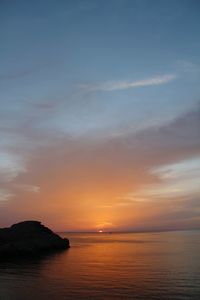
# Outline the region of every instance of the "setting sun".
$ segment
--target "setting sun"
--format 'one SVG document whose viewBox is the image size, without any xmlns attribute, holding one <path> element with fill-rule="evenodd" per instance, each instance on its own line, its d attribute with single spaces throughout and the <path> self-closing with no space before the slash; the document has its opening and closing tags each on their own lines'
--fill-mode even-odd
<svg viewBox="0 0 200 300">
<path fill-rule="evenodd" d="M 100 230 L 97 232 L 102 233 L 103 233 L 103 230 Z"/>
</svg>

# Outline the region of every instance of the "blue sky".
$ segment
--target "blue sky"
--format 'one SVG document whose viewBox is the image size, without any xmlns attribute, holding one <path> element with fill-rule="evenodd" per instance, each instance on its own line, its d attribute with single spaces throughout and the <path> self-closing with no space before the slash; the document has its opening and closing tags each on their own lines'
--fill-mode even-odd
<svg viewBox="0 0 200 300">
<path fill-rule="evenodd" d="M 95 214 L 100 201 L 104 206 L 111 207 L 120 198 L 144 195 L 151 198 L 153 188 L 157 196 L 163 184 L 168 186 L 165 190 L 165 198 L 172 183 L 161 173 L 167 168 L 177 169 L 177 186 L 186 185 L 188 190 L 181 194 L 188 195 L 188 202 L 197 192 L 195 183 L 181 175 L 189 168 L 196 183 L 196 171 L 191 171 L 199 167 L 199 143 L 200 137 L 197 130 L 200 125 L 199 117 L 200 75 L 200 26 L 199 1 L 192 0 L 160 1 L 130 0 L 34 1 L 1 1 L 0 6 L 0 103 L 0 194 L 2 210 L 4 217 L 1 225 L 8 224 L 9 220 L 37 216 L 27 208 L 23 213 L 15 213 L 14 209 L 19 203 L 19 198 L 30 197 L 32 193 L 40 199 L 48 196 L 46 183 L 35 180 L 35 175 L 43 173 L 38 166 L 37 173 L 31 164 L 44 149 L 56 162 L 65 158 L 66 172 L 61 167 L 57 169 L 58 177 L 65 172 L 67 182 L 69 177 L 67 169 L 68 162 L 72 165 L 70 170 L 76 174 L 71 186 L 79 186 L 79 173 L 76 166 L 78 160 L 85 173 L 90 165 L 88 178 L 96 177 L 96 194 L 88 196 L 90 200 L 85 200 L 84 195 L 91 192 L 88 183 L 84 184 L 80 193 L 69 193 L 78 200 L 75 204 L 66 199 L 66 210 L 72 211 L 77 210 L 78 203 L 89 202 Z M 121 153 L 114 165 L 109 167 L 112 189 L 115 190 L 114 183 L 119 184 L 112 174 L 116 172 L 122 172 L 128 183 L 135 180 L 135 176 L 125 172 L 130 167 L 138 169 L 138 176 L 149 177 L 131 190 L 131 184 L 111 196 L 104 193 L 105 199 L 97 196 L 97 192 L 106 188 L 99 181 L 98 173 L 107 174 L 106 155 L 116 156 L 113 145 L 120 144 Z M 160 131 L 171 146 L 165 159 L 155 162 L 152 156 L 147 164 L 144 148 L 140 169 L 132 160 L 127 147 L 132 147 L 132 155 L 139 156 L 139 148 L 147 145 L 148 135 L 156 140 L 154 149 L 158 156 L 162 157 L 163 150 L 158 143 L 163 144 L 163 136 L 157 136 Z M 132 225 L 131 218 L 127 223 L 119 218 L 113 224 L 109 219 L 107 210 L 100 224 L 111 224 L 115 227 L 126 228 L 140 227 L 140 222 Z M 58 204 L 56 221 L 51 220 L 50 212 L 41 211 L 40 216 L 59 228 L 61 209 Z M 153 176 L 157 176 L 158 182 L 162 181 L 161 186 L 151 185 Z M 78 229 L 95 227 L 91 219 L 91 224 L 85 225 L 81 223 Z M 61 155 L 55 145 L 61 145 L 67 151 Z M 73 229 L 73 225 L 65 223 L 63 215 L 62 228 L 69 227 Z M 196 219 L 184 223 L 196 227 Z M 93 159 L 83 156 L 83 152 L 90 152 Z M 101 171 L 98 166 L 97 160 L 103 161 Z M 79 213 L 74 212 L 74 219 L 78 218 Z M 183 219 L 173 227 L 181 226 Z M 42 176 L 48 179 L 48 171 Z M 151 225 L 146 214 L 144 219 Z M 110 206 L 108 197 L 113 197 Z M 124 160 L 127 154 L 130 161 Z M 29 194 L 22 195 L 22 190 Z M 182 135 L 187 142 L 183 143 Z M 156 223 L 154 227 L 162 226 Z"/>
</svg>

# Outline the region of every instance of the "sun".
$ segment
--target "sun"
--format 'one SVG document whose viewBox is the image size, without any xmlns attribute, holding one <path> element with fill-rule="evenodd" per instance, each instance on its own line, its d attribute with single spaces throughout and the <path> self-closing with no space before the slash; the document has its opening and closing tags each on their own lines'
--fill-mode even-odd
<svg viewBox="0 0 200 300">
<path fill-rule="evenodd" d="M 103 230 L 100 230 L 97 232 L 102 233 L 103 233 Z"/>
</svg>

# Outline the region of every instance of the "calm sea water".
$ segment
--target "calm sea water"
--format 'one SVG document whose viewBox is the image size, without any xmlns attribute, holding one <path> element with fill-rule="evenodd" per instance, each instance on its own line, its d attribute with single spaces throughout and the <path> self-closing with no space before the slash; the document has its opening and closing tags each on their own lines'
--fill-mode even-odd
<svg viewBox="0 0 200 300">
<path fill-rule="evenodd" d="M 0 300 L 18 300 L 91 299 L 160 299 L 158 300 L 172 299 L 176 300 L 183 299 L 200 299 L 200 231 L 181 232 L 136 234 L 131 233 L 95 234 L 61 234 L 69 238 L 71 243 L 71 248 L 64 252 L 38 259 L 13 261 L 0 261 Z"/>
</svg>

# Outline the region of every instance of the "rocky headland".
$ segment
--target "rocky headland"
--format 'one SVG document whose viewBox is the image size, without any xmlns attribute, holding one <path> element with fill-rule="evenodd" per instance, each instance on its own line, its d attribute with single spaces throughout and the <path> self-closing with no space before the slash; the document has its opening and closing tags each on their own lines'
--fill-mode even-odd
<svg viewBox="0 0 200 300">
<path fill-rule="evenodd" d="M 70 247 L 69 240 L 61 237 L 37 221 L 25 221 L 13 225 L 9 228 L 4 228 L 0 229 L 0 257 L 16 257 L 35 256 L 46 253 L 53 252 L 60 250 L 68 249 Z"/>
</svg>

